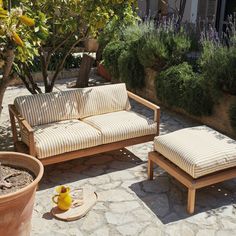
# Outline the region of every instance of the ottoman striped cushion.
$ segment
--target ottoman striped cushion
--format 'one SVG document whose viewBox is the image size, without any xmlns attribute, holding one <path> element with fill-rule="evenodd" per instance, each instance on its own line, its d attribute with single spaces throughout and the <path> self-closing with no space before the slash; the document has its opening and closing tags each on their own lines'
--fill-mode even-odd
<svg viewBox="0 0 236 236">
<path fill-rule="evenodd" d="M 154 142 L 154 149 L 160 153 L 169 160 L 194 178 L 200 177 L 217 171 L 236 166 L 236 141 L 206 126 L 199 126 L 197 127 L 188 128 L 180 130 L 161 136 L 155 137 Z"/>
</svg>

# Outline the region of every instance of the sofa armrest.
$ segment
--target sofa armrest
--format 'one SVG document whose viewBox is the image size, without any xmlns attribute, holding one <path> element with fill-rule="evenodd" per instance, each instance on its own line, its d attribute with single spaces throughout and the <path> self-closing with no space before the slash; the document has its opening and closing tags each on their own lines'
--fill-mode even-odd
<svg viewBox="0 0 236 236">
<path fill-rule="evenodd" d="M 24 119 L 17 110 L 15 106 L 13 104 L 9 104 L 11 105 L 8 105 L 10 118 L 13 137 L 14 146 L 18 142 L 18 138 L 15 119 L 16 118 L 18 122 L 20 127 L 25 130 L 28 137 L 29 143 L 29 154 L 34 156 L 36 155 L 34 139 L 34 130 L 27 121 L 27 120 Z"/>
<path fill-rule="evenodd" d="M 127 91 L 128 95 L 128 97 L 147 107 L 154 111 L 154 122 L 157 122 L 158 128 L 157 135 L 159 135 L 159 131 L 160 117 L 160 107 L 156 105 L 155 104 L 150 102 L 143 98 L 129 91 Z"/>
</svg>

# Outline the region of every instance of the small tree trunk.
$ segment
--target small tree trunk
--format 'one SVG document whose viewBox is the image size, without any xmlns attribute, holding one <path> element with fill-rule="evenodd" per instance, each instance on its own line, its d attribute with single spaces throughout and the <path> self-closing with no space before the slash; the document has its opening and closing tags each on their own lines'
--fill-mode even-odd
<svg viewBox="0 0 236 236">
<path fill-rule="evenodd" d="M 95 60 L 93 57 L 86 54 L 84 54 L 82 60 L 79 71 L 79 74 L 76 82 L 76 86 L 74 87 L 80 88 L 87 87 L 88 85 L 89 74 L 92 66 Z"/>
<path fill-rule="evenodd" d="M 6 59 L 5 64 L 3 68 L 3 76 L 1 80 L 0 81 L 0 116 L 3 108 L 2 106 L 4 94 L 8 85 L 12 82 L 13 79 L 12 78 L 10 75 L 12 70 L 12 66 L 14 61 L 14 53 L 13 49 L 8 49 L 6 53 Z"/>
<path fill-rule="evenodd" d="M 104 48 L 101 47 L 99 43 L 98 49 L 96 55 L 96 61 L 98 62 L 102 60 L 102 53 Z"/>
<path fill-rule="evenodd" d="M 3 105 L 3 100 L 4 94 L 8 85 L 7 84 L 5 81 L 2 81 L 0 84 L 0 115 L 1 117 L 1 113 L 3 108 L 2 103 Z"/>
</svg>

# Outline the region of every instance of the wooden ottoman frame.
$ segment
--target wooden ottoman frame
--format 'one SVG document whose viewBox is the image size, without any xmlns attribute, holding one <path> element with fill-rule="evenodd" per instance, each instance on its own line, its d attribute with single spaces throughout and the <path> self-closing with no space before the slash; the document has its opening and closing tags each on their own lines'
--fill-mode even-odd
<svg viewBox="0 0 236 236">
<path fill-rule="evenodd" d="M 195 202 L 195 198 L 196 190 L 200 188 L 204 187 L 217 183 L 234 178 L 236 177 L 236 167 L 230 168 L 223 170 L 194 179 L 194 178 L 185 172 L 170 161 L 162 155 L 156 151 L 154 151 L 149 153 L 148 158 L 148 177 L 151 181 L 153 178 L 153 165 L 154 163 L 158 165 L 162 168 L 168 173 L 188 188 L 188 193 L 187 210 L 190 214 L 194 213 Z"/>
</svg>

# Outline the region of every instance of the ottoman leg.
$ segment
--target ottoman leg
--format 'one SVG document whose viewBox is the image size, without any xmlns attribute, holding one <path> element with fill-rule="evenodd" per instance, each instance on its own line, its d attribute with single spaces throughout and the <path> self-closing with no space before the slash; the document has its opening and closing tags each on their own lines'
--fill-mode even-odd
<svg viewBox="0 0 236 236">
<path fill-rule="evenodd" d="M 153 180 L 153 162 L 149 156 L 148 161 L 148 178 L 149 180 Z"/>
<path fill-rule="evenodd" d="M 188 190 L 188 196 L 187 209 L 188 213 L 193 214 L 194 212 L 195 203 L 195 199 L 196 189 L 190 188 Z"/>
</svg>

